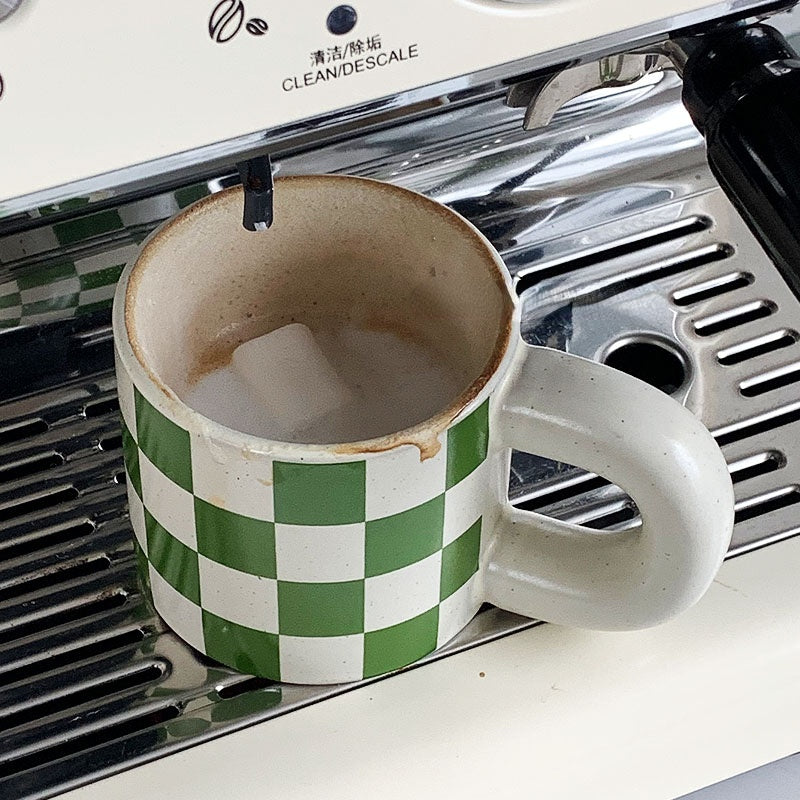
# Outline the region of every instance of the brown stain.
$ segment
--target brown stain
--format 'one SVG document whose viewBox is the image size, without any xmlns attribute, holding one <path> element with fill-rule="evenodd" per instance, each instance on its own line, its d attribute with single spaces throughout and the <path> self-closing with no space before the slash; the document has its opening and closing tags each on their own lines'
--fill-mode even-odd
<svg viewBox="0 0 800 800">
<path fill-rule="evenodd" d="M 420 450 L 420 462 L 433 457 L 441 450 L 440 436 L 450 424 L 480 393 L 500 365 L 511 340 L 514 305 L 505 275 L 493 256 L 491 245 L 472 225 L 445 206 L 425 196 L 404 188 L 373 179 L 344 175 L 304 175 L 280 177 L 276 181 L 276 192 L 281 183 L 314 183 L 318 181 L 369 184 L 380 192 L 407 198 L 433 215 L 443 218 L 448 225 L 458 228 L 488 267 L 495 283 L 499 287 L 504 304 L 502 325 L 492 353 L 478 378 L 443 411 L 417 426 L 389 435 L 365 441 L 331 445 L 330 452 L 343 455 L 357 455 L 382 452 L 404 445 L 414 445 Z M 134 321 L 134 307 L 140 281 L 155 250 L 175 235 L 177 226 L 201 217 L 211 206 L 232 193 L 242 194 L 242 187 L 235 186 L 205 197 L 189 206 L 167 222 L 146 242 L 131 271 L 126 289 L 124 308 L 125 328 L 133 353 L 154 385 L 174 401 L 178 399 L 174 392 L 162 382 L 147 363 L 137 336 Z M 226 366 L 232 355 L 231 348 L 209 348 L 190 374 L 190 380 L 196 380 L 219 366 Z M 411 336 L 411 329 L 376 315 L 372 322 L 374 330 L 388 330 L 402 336 Z"/>
<path fill-rule="evenodd" d="M 419 332 L 403 321 L 396 319 L 390 319 L 383 314 L 377 311 L 373 311 L 364 320 L 361 326 L 363 329 L 374 332 L 383 332 L 392 334 L 401 339 L 418 345 L 422 344 L 420 340 Z"/>
<path fill-rule="evenodd" d="M 266 487 L 269 487 L 273 485 L 273 481 L 268 479 L 264 479 L 258 478 L 257 481 Z"/>
<path fill-rule="evenodd" d="M 221 508 L 226 508 L 226 503 L 225 498 L 219 495 L 213 495 L 209 497 L 209 501 L 211 504 Z"/>
<path fill-rule="evenodd" d="M 205 349 L 187 374 L 187 381 L 189 385 L 194 385 L 202 378 L 214 371 L 225 367 L 229 365 L 233 355 L 233 351 L 229 346 L 223 345 L 217 345 Z"/>
<path fill-rule="evenodd" d="M 388 451 L 404 445 L 413 445 L 419 449 L 421 462 L 436 456 L 441 449 L 440 433 L 449 425 L 449 421 L 440 427 L 432 427 L 429 421 L 403 431 L 374 439 L 357 442 L 332 445 L 332 451 L 337 454 L 346 455 L 363 455 L 369 453 L 378 453 Z"/>
</svg>

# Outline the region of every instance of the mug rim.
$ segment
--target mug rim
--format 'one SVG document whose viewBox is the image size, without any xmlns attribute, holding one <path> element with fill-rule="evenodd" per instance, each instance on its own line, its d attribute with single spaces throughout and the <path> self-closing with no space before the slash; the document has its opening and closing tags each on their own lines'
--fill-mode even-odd
<svg viewBox="0 0 800 800">
<path fill-rule="evenodd" d="M 511 277 L 495 248 L 473 224 L 449 207 L 418 192 L 380 180 L 347 175 L 314 174 L 276 177 L 276 189 L 281 183 L 358 182 L 373 190 L 378 187 L 412 202 L 423 204 L 478 243 L 485 264 L 505 298 L 501 327 L 491 355 L 480 375 L 442 410 L 412 426 L 377 437 L 345 443 L 296 443 L 256 436 L 223 425 L 189 406 L 155 374 L 147 363 L 136 340 L 133 303 L 136 297 L 137 275 L 147 268 L 148 258 L 163 240 L 172 235 L 178 224 L 184 224 L 210 206 L 233 194 L 242 194 L 242 187 L 238 185 L 211 194 L 191 204 L 159 225 L 141 244 L 135 256 L 127 262 L 118 281 L 113 301 L 112 324 L 115 350 L 136 389 L 155 407 L 163 410 L 187 430 L 199 429 L 209 438 L 226 443 L 251 454 L 302 453 L 321 461 L 359 460 L 407 445 L 417 446 L 422 460 L 435 456 L 441 446 L 439 437 L 460 418 L 481 404 L 493 391 L 501 375 L 505 373 L 516 349 L 514 333 L 519 324 L 520 306 L 513 290 Z"/>
</svg>

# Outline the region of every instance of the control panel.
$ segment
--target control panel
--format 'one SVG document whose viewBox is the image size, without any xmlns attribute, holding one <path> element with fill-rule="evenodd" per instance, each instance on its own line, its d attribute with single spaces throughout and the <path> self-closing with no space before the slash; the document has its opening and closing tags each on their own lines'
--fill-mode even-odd
<svg viewBox="0 0 800 800">
<path fill-rule="evenodd" d="M 616 41 L 623 50 L 627 31 L 647 31 L 651 37 L 679 23 L 698 22 L 730 6 L 705 0 L 664 0 L 658 3 L 632 3 L 628 0 L 430 0 L 351 0 L 339 5 L 332 0 L 143 0 L 110 3 L 106 0 L 0 0 L 0 212 L 3 199 L 17 198 L 86 178 L 292 123 L 451 79 L 450 91 L 468 85 L 470 73 L 533 56 L 551 54 L 551 64 L 574 58 L 581 43 Z M 738 9 L 749 3 L 730 0 Z"/>
</svg>

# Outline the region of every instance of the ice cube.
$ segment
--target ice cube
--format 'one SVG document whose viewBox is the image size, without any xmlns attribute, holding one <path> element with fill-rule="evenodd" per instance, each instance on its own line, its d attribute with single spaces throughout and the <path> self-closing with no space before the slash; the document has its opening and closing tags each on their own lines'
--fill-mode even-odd
<svg viewBox="0 0 800 800">
<path fill-rule="evenodd" d="M 353 402 L 354 396 L 322 351 L 309 328 L 301 323 L 292 323 L 244 343 L 235 349 L 231 362 L 231 369 L 259 401 L 265 413 L 291 433 L 307 428 L 327 415 Z"/>
<path fill-rule="evenodd" d="M 235 430 L 268 439 L 285 440 L 290 436 L 290 431 L 282 426 L 280 420 L 272 418 L 266 413 L 258 399 L 254 397 L 248 386 L 235 374 L 230 367 L 215 370 L 206 375 L 193 385 L 183 398 L 187 405 L 209 418 Z"/>
</svg>

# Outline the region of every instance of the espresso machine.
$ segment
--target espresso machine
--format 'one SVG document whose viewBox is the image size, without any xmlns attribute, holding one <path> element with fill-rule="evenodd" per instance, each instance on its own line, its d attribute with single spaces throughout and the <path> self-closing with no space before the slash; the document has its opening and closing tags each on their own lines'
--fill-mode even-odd
<svg viewBox="0 0 800 800">
<path fill-rule="evenodd" d="M 800 210 L 799 63 L 790 42 L 800 34 L 800 15 L 784 4 L 751 0 L 671 0 L 657 4 L 578 0 L 473 0 L 274 3 L 260 0 L 142 2 L 0 0 L 0 677 L 0 797 L 139 798 L 155 792 L 198 798 L 405 796 L 499 796 L 674 798 L 799 751 L 800 588 Z M 501 253 L 521 299 L 523 339 L 604 362 L 654 385 L 691 409 L 714 434 L 728 462 L 736 493 L 736 523 L 729 557 L 708 594 L 691 611 L 658 628 L 632 633 L 578 632 L 525 619 L 489 606 L 446 648 L 388 678 L 340 686 L 288 686 L 234 672 L 194 652 L 151 612 L 139 589 L 127 510 L 110 326 L 111 299 L 121 269 L 155 227 L 200 197 L 244 181 L 243 223 L 261 237 L 270 235 L 272 175 L 349 173 L 397 183 L 448 204 L 476 225 Z M 621 488 L 576 466 L 514 452 L 508 497 L 521 508 L 609 532 L 637 525 L 637 508 Z"/>
</svg>

